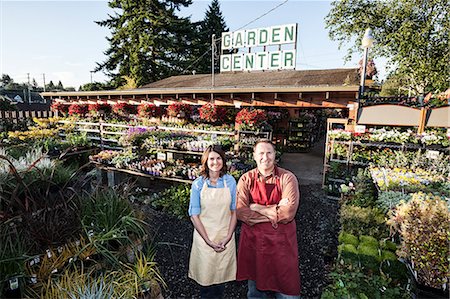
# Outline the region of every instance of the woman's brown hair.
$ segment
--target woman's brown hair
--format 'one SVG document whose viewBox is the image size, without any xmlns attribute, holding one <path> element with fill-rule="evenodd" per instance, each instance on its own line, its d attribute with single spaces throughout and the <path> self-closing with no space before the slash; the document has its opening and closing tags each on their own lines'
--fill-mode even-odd
<svg viewBox="0 0 450 299">
<path fill-rule="evenodd" d="M 205 178 L 209 178 L 209 169 L 207 165 L 207 162 L 209 157 L 209 153 L 214 152 L 220 155 L 221 159 L 222 157 L 223 165 L 219 175 L 221 177 L 227 173 L 227 169 L 225 152 L 223 150 L 220 145 L 210 145 L 203 153 L 201 160 L 201 170 L 200 174 Z"/>
</svg>

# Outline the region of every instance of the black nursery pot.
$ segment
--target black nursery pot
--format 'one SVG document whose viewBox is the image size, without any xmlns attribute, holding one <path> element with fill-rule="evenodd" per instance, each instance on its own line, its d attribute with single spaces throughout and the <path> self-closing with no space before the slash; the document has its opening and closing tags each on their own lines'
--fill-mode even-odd
<svg viewBox="0 0 450 299">
<path fill-rule="evenodd" d="M 446 291 L 439 289 L 420 284 L 416 284 L 415 289 L 415 298 L 413 299 L 446 299 L 450 298 L 448 290 Z"/>
</svg>

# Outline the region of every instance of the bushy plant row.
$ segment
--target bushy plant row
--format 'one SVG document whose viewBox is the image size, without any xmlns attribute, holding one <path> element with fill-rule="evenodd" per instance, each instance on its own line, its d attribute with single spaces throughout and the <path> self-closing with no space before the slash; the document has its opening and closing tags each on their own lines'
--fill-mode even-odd
<svg viewBox="0 0 450 299">
<path fill-rule="evenodd" d="M 82 175 L 73 168 L 68 167 L 55 160 L 51 160 L 39 150 L 34 150 L 20 157 L 13 157 L 2 148 L 0 155 L 0 297 L 55 298 L 76 298 L 84 296 L 102 298 L 111 294 L 110 298 L 129 298 L 157 292 L 163 282 L 152 259 L 152 254 L 144 254 L 147 242 L 145 223 L 132 209 L 127 199 L 128 195 L 122 189 L 112 190 L 95 189 L 91 192 L 89 175 Z"/>
</svg>

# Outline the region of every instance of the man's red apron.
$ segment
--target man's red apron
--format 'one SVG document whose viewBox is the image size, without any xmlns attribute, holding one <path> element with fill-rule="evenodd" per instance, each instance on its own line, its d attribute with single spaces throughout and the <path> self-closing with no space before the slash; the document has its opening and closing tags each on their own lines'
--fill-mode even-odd
<svg viewBox="0 0 450 299">
<path fill-rule="evenodd" d="M 258 290 L 264 291 L 268 290 L 296 296 L 300 295 L 300 282 L 298 262 L 298 247 L 296 233 L 296 225 L 294 220 L 286 224 L 279 223 L 276 229 L 273 228 L 270 222 L 256 224 L 252 226 L 242 223 L 238 252 L 237 280 L 252 280 L 256 281 L 256 286 Z M 257 179 L 251 190 L 251 203 L 255 203 L 265 205 L 277 204 L 281 199 L 280 177 L 276 176 L 276 184 L 267 184 L 258 180 Z"/>
</svg>

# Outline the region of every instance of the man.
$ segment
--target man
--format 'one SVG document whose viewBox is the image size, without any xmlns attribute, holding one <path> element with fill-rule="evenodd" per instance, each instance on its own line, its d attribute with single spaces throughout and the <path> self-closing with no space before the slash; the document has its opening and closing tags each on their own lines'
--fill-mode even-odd
<svg viewBox="0 0 450 299">
<path fill-rule="evenodd" d="M 257 168 L 249 171 L 240 178 L 237 188 L 237 218 L 242 222 L 238 253 L 237 280 L 248 280 L 248 298 L 266 298 L 269 294 L 274 295 L 278 298 L 300 298 L 300 282 L 298 262 L 298 249 L 296 233 L 296 226 L 294 218 L 299 204 L 299 191 L 297 178 L 290 172 L 275 165 L 275 146 L 267 139 L 262 139 L 255 144 L 253 156 L 257 164 Z"/>
</svg>

